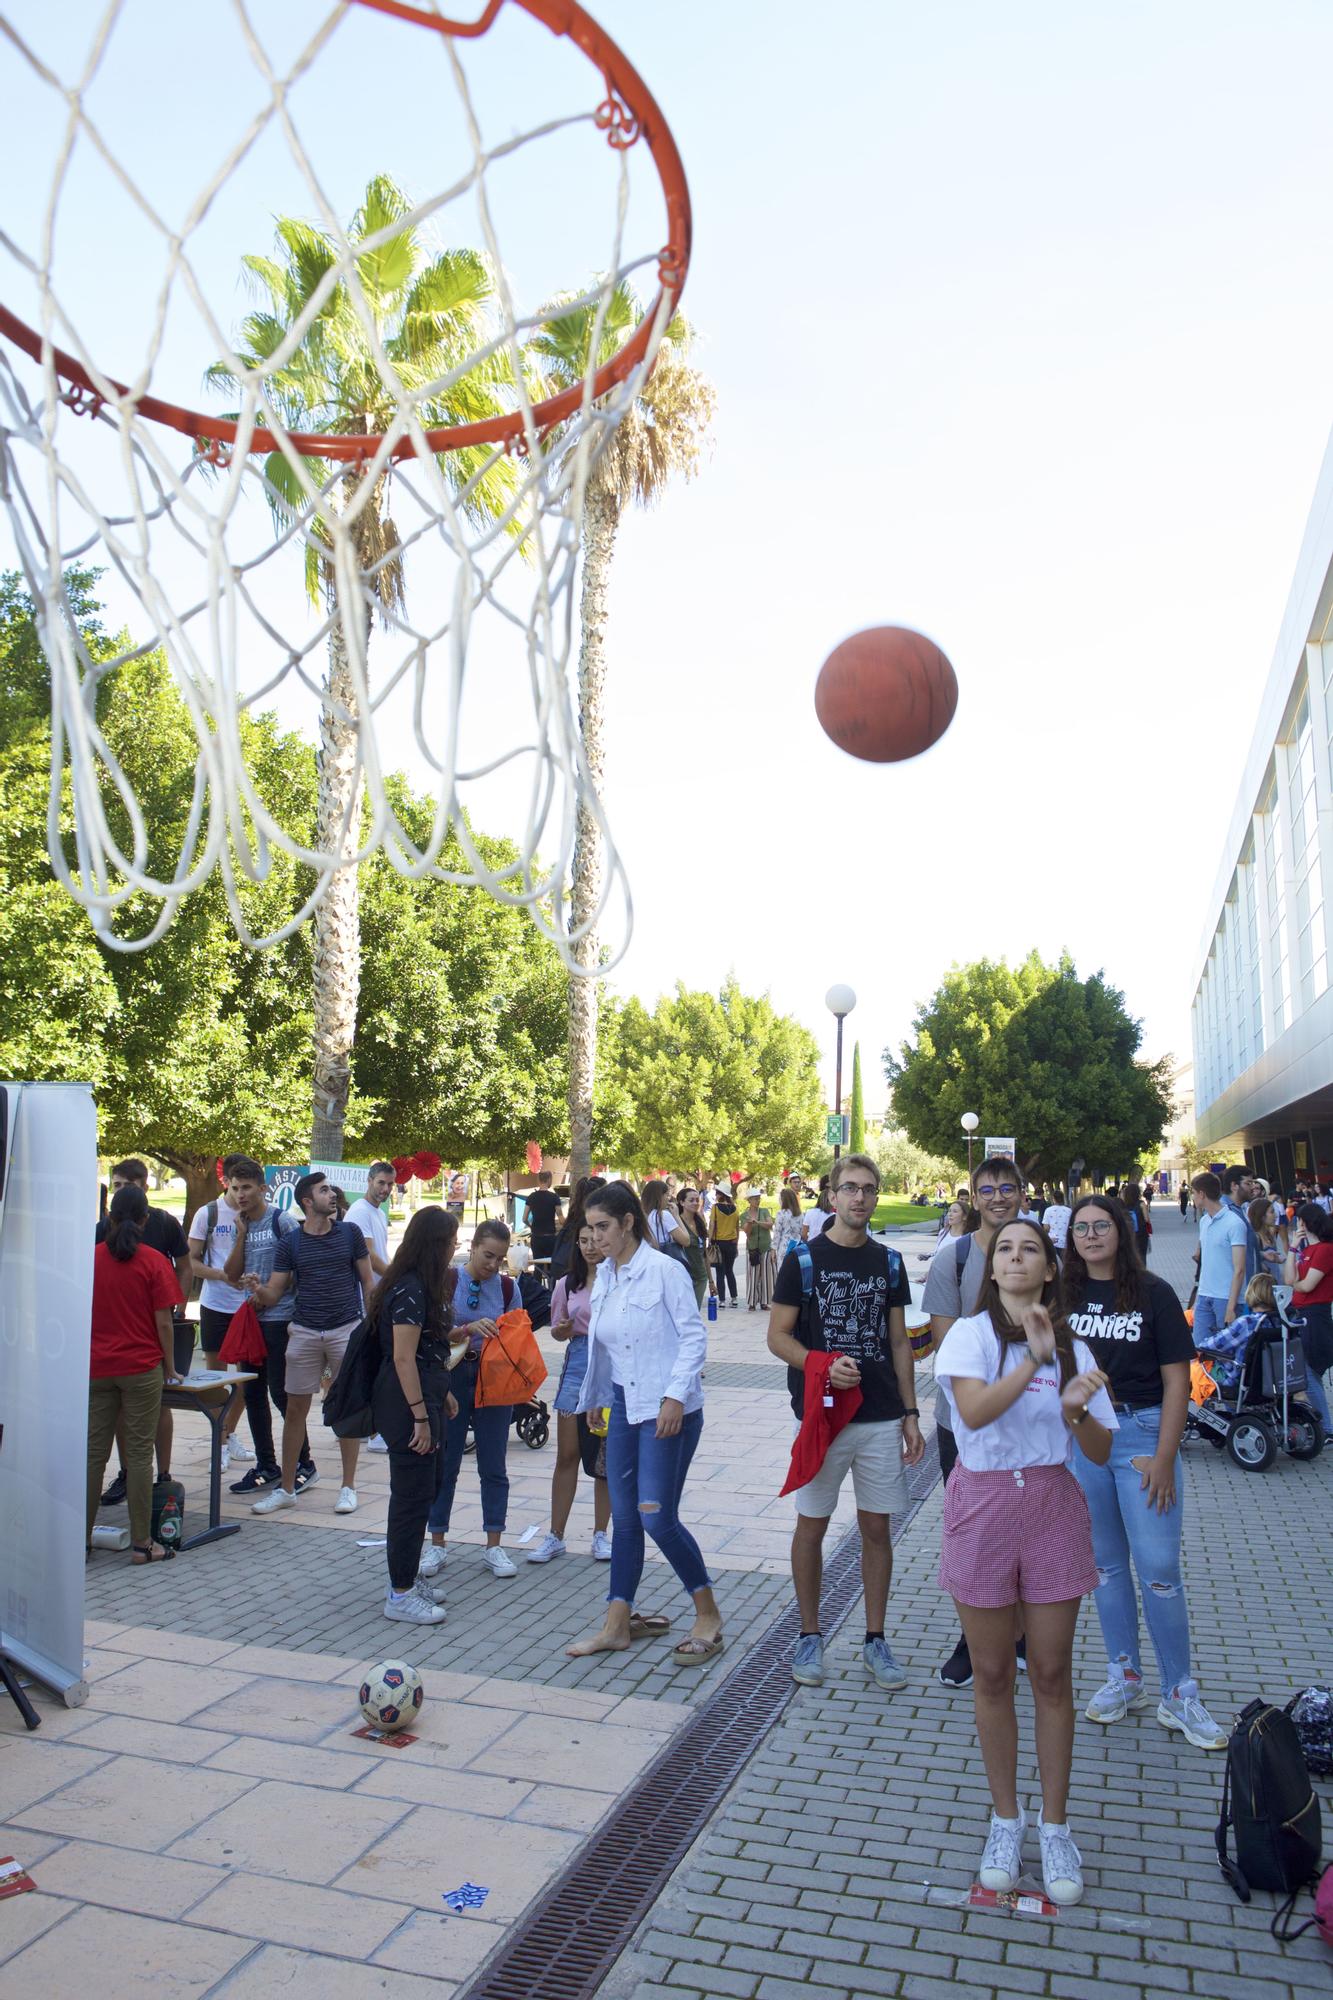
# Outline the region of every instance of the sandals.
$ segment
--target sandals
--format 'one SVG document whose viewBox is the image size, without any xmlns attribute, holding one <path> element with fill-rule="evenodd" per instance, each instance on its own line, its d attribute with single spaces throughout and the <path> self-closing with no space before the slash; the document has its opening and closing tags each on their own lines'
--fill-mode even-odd
<svg viewBox="0 0 1333 2000">
<path fill-rule="evenodd" d="M 676 1665 L 694 1667 L 702 1666 L 724 1650 L 724 1638 L 720 1635 L 710 1642 L 688 1637 L 673 1649 L 672 1658 Z"/>
<path fill-rule="evenodd" d="M 176 1550 L 159 1546 L 150 1542 L 147 1546 L 132 1544 L 131 1564 L 136 1567 L 145 1566 L 174 1559 Z"/>
<path fill-rule="evenodd" d="M 670 1628 L 670 1618 L 662 1614 L 640 1614 L 633 1611 L 630 1618 L 630 1637 L 632 1641 L 646 1638 L 663 1636 Z"/>
</svg>

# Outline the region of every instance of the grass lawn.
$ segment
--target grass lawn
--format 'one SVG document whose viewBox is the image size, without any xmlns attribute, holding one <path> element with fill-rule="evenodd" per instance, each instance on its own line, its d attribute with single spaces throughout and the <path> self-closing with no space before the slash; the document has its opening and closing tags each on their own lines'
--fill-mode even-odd
<svg viewBox="0 0 1333 2000">
<path fill-rule="evenodd" d="M 918 1223 L 936 1224 L 940 1213 L 939 1207 L 933 1204 L 924 1208 L 904 1198 L 887 1197 L 880 1200 L 874 1212 L 871 1228 L 876 1230 Z"/>
</svg>

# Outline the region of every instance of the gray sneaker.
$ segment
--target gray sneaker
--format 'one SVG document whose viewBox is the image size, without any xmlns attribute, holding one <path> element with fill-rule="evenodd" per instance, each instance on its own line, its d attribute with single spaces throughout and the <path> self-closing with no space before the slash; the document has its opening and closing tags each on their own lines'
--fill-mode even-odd
<svg viewBox="0 0 1333 2000">
<path fill-rule="evenodd" d="M 1130 1678 L 1119 1667 L 1111 1666 L 1107 1682 L 1092 1697 L 1084 1711 L 1087 1718 L 1104 1725 L 1109 1725 L 1148 1705 L 1150 1698 L 1140 1678 Z"/>
<path fill-rule="evenodd" d="M 1023 1870 L 1023 1839 L 1026 1823 L 1024 1811 L 1020 1805 L 1018 1818 L 1010 1822 L 992 1813 L 989 1833 L 978 1872 L 977 1882 L 984 1889 L 1001 1893 L 1015 1889 Z"/>
<path fill-rule="evenodd" d="M 865 1642 L 862 1648 L 863 1662 L 879 1687 L 887 1691 L 900 1691 L 908 1685 L 908 1676 L 893 1654 L 885 1639 L 881 1637 Z"/>
<path fill-rule="evenodd" d="M 442 1623 L 447 1616 L 443 1605 L 434 1603 L 417 1589 L 412 1589 L 401 1598 L 395 1597 L 391 1589 L 386 1595 L 383 1611 L 385 1617 L 392 1620 L 425 1625 Z"/>
<path fill-rule="evenodd" d="M 821 1685 L 824 1677 L 823 1656 L 824 1646 L 822 1637 L 818 1634 L 802 1635 L 795 1645 L 792 1660 L 792 1678 L 798 1684 L 812 1686 Z"/>
</svg>

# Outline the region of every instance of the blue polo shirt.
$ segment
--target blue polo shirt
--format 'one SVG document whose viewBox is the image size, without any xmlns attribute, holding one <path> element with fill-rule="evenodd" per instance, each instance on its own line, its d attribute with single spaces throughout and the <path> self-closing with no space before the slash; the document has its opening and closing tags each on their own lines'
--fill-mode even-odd
<svg viewBox="0 0 1333 2000">
<path fill-rule="evenodd" d="M 1224 1194 L 1222 1198 L 1223 1206 L 1240 1219 L 1246 1231 L 1246 1253 L 1245 1276 L 1246 1281 L 1263 1270 L 1262 1249 L 1257 1233 L 1250 1224 L 1246 1210 L 1232 1198 Z"/>
<path fill-rule="evenodd" d="M 1235 1246 L 1245 1248 L 1248 1225 L 1244 1217 L 1224 1204 L 1216 1214 L 1202 1213 L 1199 1222 L 1200 1264 L 1199 1295 L 1224 1301 L 1230 1296 L 1233 1267 L 1232 1251 Z"/>
</svg>

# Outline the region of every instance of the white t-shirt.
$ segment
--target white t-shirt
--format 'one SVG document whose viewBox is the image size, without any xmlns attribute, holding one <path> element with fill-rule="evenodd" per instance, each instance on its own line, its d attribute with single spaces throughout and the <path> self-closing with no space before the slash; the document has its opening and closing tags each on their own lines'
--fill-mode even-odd
<svg viewBox="0 0 1333 2000">
<path fill-rule="evenodd" d="M 1069 1226 L 1072 1214 L 1072 1208 L 1064 1204 L 1051 1204 L 1046 1208 L 1043 1218 L 1043 1224 L 1055 1247 L 1062 1250 L 1066 1247 Z"/>
<path fill-rule="evenodd" d="M 953 1378 L 960 1377 L 991 1383 L 1018 1366 L 1027 1353 L 1023 1343 L 1010 1343 L 1002 1348 L 986 1313 L 954 1321 L 936 1356 L 935 1374 L 949 1402 L 960 1460 L 971 1471 L 1013 1471 L 1033 1466 L 1068 1464 L 1075 1445 L 1060 1406 L 1060 1373 L 1057 1359 L 1039 1369 L 1025 1391 L 1003 1415 L 979 1431 L 972 1431 L 961 1417 L 953 1391 Z M 1087 1406 L 1091 1415 L 1112 1431 L 1119 1427 L 1106 1389 L 1098 1389 Z M 1097 1366 L 1088 1345 L 1076 1338 L 1073 1344 L 1079 1373 Z"/>
<path fill-rule="evenodd" d="M 648 1219 L 651 1232 L 656 1243 L 662 1246 L 674 1242 L 673 1231 L 681 1225 L 663 1208 L 658 1208 L 649 1215 Z"/>
<path fill-rule="evenodd" d="M 187 1234 L 191 1245 L 211 1268 L 221 1270 L 235 1246 L 237 1212 L 225 1196 L 220 1196 L 216 1205 L 216 1219 L 210 1243 L 205 1252 L 205 1244 L 208 1233 L 208 1204 L 200 1208 L 191 1220 Z M 200 1302 L 202 1308 L 232 1314 L 250 1299 L 250 1291 L 229 1285 L 220 1279 L 206 1279 L 201 1283 Z"/>
<path fill-rule="evenodd" d="M 813 1207 L 803 1212 L 802 1219 L 806 1226 L 806 1241 L 814 1242 L 827 1225 L 835 1219 L 833 1213 Z"/>
<path fill-rule="evenodd" d="M 388 1261 L 389 1226 L 386 1207 L 377 1206 L 364 1197 L 359 1197 L 349 1204 L 346 1220 L 359 1228 L 369 1247 L 386 1265 Z"/>
</svg>

